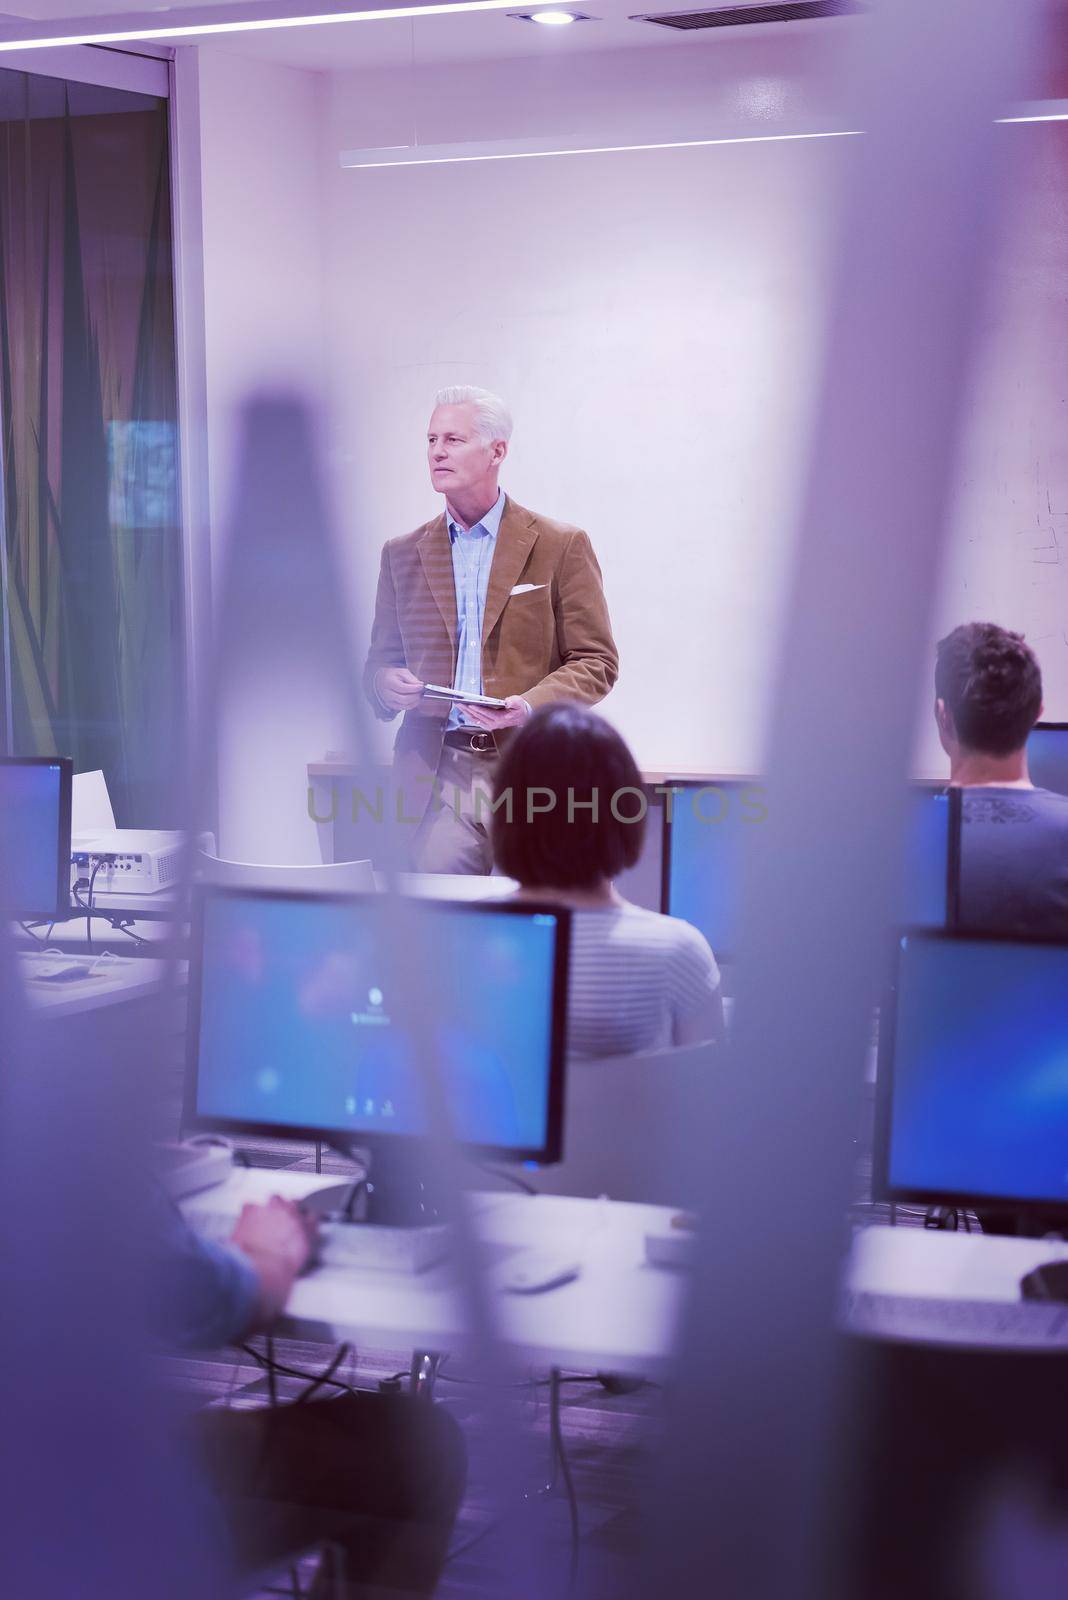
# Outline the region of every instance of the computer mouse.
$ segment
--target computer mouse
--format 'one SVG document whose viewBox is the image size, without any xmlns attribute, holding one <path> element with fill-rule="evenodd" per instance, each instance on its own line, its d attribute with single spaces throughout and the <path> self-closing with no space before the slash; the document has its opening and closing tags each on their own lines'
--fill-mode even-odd
<svg viewBox="0 0 1068 1600">
<path fill-rule="evenodd" d="M 579 1263 L 564 1256 L 551 1252 L 528 1250 L 503 1263 L 496 1273 L 497 1286 L 505 1292 L 531 1294 L 550 1290 L 576 1278 L 581 1270 Z"/>
<path fill-rule="evenodd" d="M 75 958 L 66 958 L 60 957 L 47 962 L 42 962 L 32 973 L 32 977 L 36 980 L 52 982 L 76 981 L 93 975 L 94 967 L 92 961 Z"/>
<path fill-rule="evenodd" d="M 1025 1300 L 1068 1303 L 1068 1260 L 1062 1260 L 1047 1263 L 1031 1271 L 1022 1278 L 1020 1284 L 1022 1296 Z"/>
</svg>

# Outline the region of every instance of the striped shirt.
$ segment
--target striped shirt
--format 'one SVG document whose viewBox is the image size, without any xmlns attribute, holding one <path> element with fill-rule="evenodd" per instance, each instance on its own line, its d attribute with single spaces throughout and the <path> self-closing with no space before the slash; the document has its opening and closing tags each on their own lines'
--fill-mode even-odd
<svg viewBox="0 0 1068 1600">
<path fill-rule="evenodd" d="M 709 1035 L 704 1028 L 721 980 L 712 951 L 701 932 L 685 921 L 626 903 L 620 906 L 576 909 L 572 914 L 568 1046 L 571 1057 L 591 1058 L 633 1054 L 696 1042 Z"/>
</svg>

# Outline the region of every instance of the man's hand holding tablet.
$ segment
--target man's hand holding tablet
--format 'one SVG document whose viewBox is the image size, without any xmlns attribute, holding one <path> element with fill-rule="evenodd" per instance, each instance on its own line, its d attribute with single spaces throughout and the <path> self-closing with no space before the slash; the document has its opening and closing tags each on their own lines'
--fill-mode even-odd
<svg viewBox="0 0 1068 1600">
<path fill-rule="evenodd" d="M 424 686 L 421 680 L 405 666 L 387 666 L 378 669 L 374 676 L 374 691 L 382 705 L 389 711 L 406 711 L 414 708 L 423 697 Z"/>
<path fill-rule="evenodd" d="M 523 724 L 531 714 L 532 708 L 521 696 L 509 696 L 504 701 L 488 706 L 481 702 L 474 703 L 467 712 L 482 730 L 493 731 Z"/>
<path fill-rule="evenodd" d="M 424 698 L 447 700 L 462 705 L 473 723 L 483 730 L 493 731 L 522 724 L 531 713 L 531 706 L 519 696 L 512 696 L 502 699 L 427 684 L 424 690 Z"/>
</svg>

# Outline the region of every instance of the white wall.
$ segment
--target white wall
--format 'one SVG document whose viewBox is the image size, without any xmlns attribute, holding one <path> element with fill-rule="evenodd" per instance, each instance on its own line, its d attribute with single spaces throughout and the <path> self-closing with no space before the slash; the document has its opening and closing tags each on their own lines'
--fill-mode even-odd
<svg viewBox="0 0 1068 1600">
<path fill-rule="evenodd" d="M 833 81 L 834 29 L 785 40 L 773 30 L 697 48 L 313 75 L 203 50 L 205 232 L 214 506 L 225 504 L 228 410 L 263 375 L 305 377 L 333 393 L 331 466 L 343 527 L 344 601 L 358 637 L 367 638 L 380 545 L 439 509 L 427 481 L 422 439 L 434 389 L 452 381 L 484 383 L 509 397 L 518 423 L 504 484 L 524 504 L 588 528 L 601 559 L 623 661 L 620 682 L 606 706 L 646 766 L 747 771 L 758 765 L 820 348 L 834 197 L 850 157 L 850 140 L 818 140 L 375 171 L 341 171 L 339 151 L 365 146 L 575 133 L 603 142 L 855 127 Z M 932 640 L 955 622 L 983 614 L 1025 629 L 1043 660 L 1049 716 L 1068 719 L 1068 582 L 1056 543 L 1068 515 L 1068 460 L 1062 420 L 1068 399 L 1068 319 L 1066 315 L 1068 128 L 1006 128 L 1005 137 L 1028 142 L 1008 238 L 999 262 L 959 472 L 961 491 Z M 265 703 L 254 736 L 275 751 L 274 789 L 292 798 L 267 824 L 248 800 L 248 779 L 235 777 L 224 799 L 224 845 L 240 854 L 251 838 L 281 859 L 312 859 L 318 850 L 298 782 L 305 760 L 346 743 L 344 716 L 325 702 L 296 729 Z M 918 715 L 917 770 L 942 769 L 923 706 Z"/>
<path fill-rule="evenodd" d="M 749 771 L 758 761 L 818 359 L 836 186 L 850 157 L 850 142 L 815 140 L 381 171 L 334 171 L 328 205 L 328 271 L 338 355 L 345 369 L 339 462 L 362 615 L 378 542 L 433 512 L 419 445 L 430 395 L 441 382 L 472 381 L 498 388 L 512 400 L 518 424 L 505 485 L 525 504 L 588 527 L 600 554 L 622 654 L 621 681 L 606 706 L 647 765 Z M 959 493 L 932 637 L 978 614 L 1024 629 L 1043 662 L 1048 716 L 1068 719 L 1068 572 L 1056 540 L 1068 530 L 1068 318 L 1062 293 L 1068 267 L 1068 127 L 1006 127 L 1020 164 L 991 292 L 958 469 Z M 839 36 L 830 33 L 753 38 L 676 54 L 627 51 L 563 62 L 495 62 L 391 74 L 333 76 L 326 160 L 351 147 L 435 141 L 588 133 L 599 141 L 856 127 L 832 75 Z M 918 714 L 917 771 L 943 770 L 925 696 Z"/>
<path fill-rule="evenodd" d="M 1018 165 L 1001 246 L 994 266 L 973 397 L 958 472 L 959 490 L 934 638 L 966 619 L 994 620 L 1023 632 L 1037 652 L 1043 672 L 1047 720 L 1068 721 L 1068 298 L 1068 124 L 1005 127 Z M 927 705 L 922 712 L 919 764 L 931 770 L 942 770 Z"/>
<path fill-rule="evenodd" d="M 508 396 L 517 424 L 504 485 L 522 504 L 588 528 L 601 561 L 622 660 L 620 683 L 606 705 L 646 765 L 750 771 L 760 758 L 760 737 L 821 331 L 828 206 L 850 145 L 843 140 L 737 145 L 395 170 L 334 170 L 330 190 L 327 253 L 332 326 L 345 375 L 338 456 L 360 614 L 367 617 L 377 547 L 439 509 L 426 478 L 422 440 L 434 390 L 450 382 L 479 382 Z M 567 133 L 622 140 L 847 124 L 829 113 L 825 56 L 786 61 L 778 38 L 769 46 L 673 53 L 629 51 L 568 62 L 496 62 L 443 71 L 334 77 L 326 159 L 336 164 L 341 149 L 407 142 L 416 115 L 420 142 Z"/>
<path fill-rule="evenodd" d="M 213 585 L 218 626 L 226 571 L 226 534 L 233 520 L 235 451 L 240 439 L 240 407 L 255 391 L 293 389 L 321 404 L 326 390 L 328 325 L 325 314 L 323 233 L 326 174 L 322 157 L 323 82 L 319 75 L 209 49 L 198 51 L 203 212 L 203 255 Z M 220 851 L 242 859 L 290 861 L 319 860 L 315 831 L 306 814 L 306 765 L 335 740 L 338 714 L 330 693 L 303 695 L 300 704 L 266 673 L 257 684 L 243 690 L 241 703 L 227 705 L 219 767 Z M 248 575 L 235 572 L 232 580 L 243 585 Z"/>
</svg>

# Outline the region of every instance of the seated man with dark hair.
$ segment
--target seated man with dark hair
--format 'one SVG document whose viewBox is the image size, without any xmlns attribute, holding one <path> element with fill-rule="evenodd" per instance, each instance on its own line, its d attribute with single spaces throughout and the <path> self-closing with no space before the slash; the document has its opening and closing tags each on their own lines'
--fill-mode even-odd
<svg viewBox="0 0 1068 1600">
<path fill-rule="evenodd" d="M 565 702 L 542 707 L 516 732 L 497 766 L 491 836 L 494 858 L 503 873 L 519 880 L 520 893 L 572 907 L 568 1044 L 572 1057 L 593 1058 L 634 1054 L 717 1039 L 724 1031 L 719 970 L 705 937 L 688 922 L 633 905 L 621 896 L 612 880 L 640 858 L 648 802 L 634 757 L 622 737 L 606 720 L 584 706 Z"/>
<path fill-rule="evenodd" d="M 959 916 L 959 926 L 972 930 L 1068 936 L 1068 797 L 1035 787 L 1029 778 L 1026 745 L 1031 729 L 1042 714 L 1042 681 L 1038 662 L 1021 635 L 986 621 L 957 626 L 937 647 L 935 716 L 942 745 L 950 759 L 950 783 L 963 788 Z"/>
<path fill-rule="evenodd" d="M 225 1514 L 236 1567 L 248 1575 L 293 1558 L 313 1546 L 331 1546 L 343 1561 L 343 1579 L 322 1569 L 313 1596 L 430 1595 L 437 1584 L 466 1478 L 465 1451 L 459 1427 L 442 1408 L 404 1396 L 352 1391 L 330 1398 L 243 1410 L 215 1409 L 197 1413 L 195 1448 Z M 267 1205 L 245 1205 L 228 1245 L 201 1241 L 166 1200 L 154 1233 L 151 1290 L 158 1334 L 171 1348 L 215 1348 L 270 1328 L 314 1250 L 315 1222 L 299 1206 L 275 1196 Z"/>
</svg>

